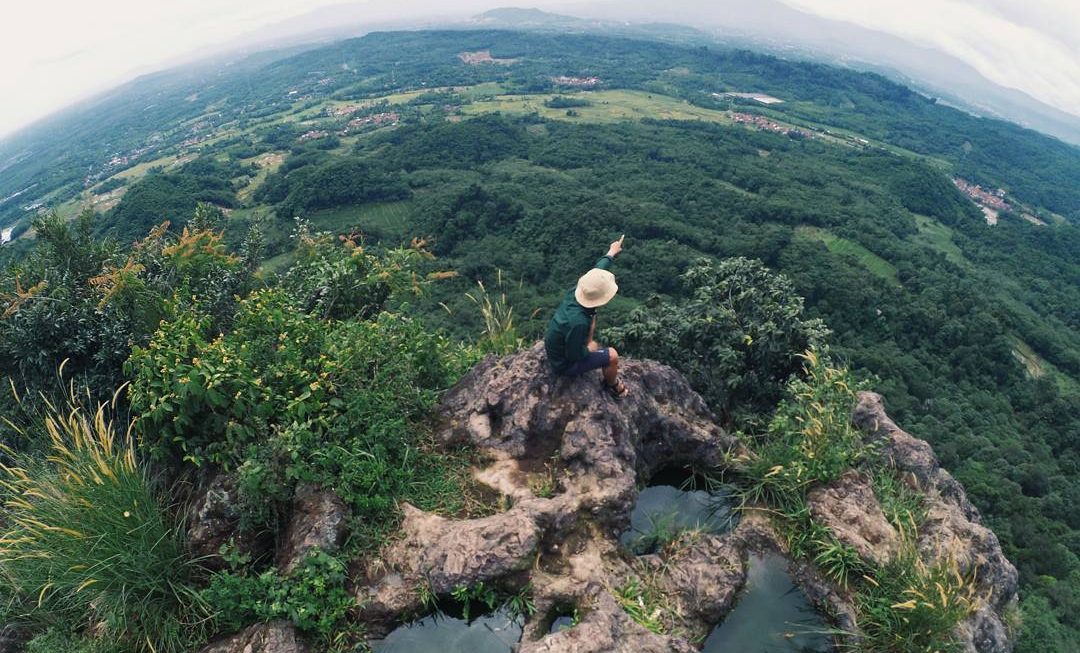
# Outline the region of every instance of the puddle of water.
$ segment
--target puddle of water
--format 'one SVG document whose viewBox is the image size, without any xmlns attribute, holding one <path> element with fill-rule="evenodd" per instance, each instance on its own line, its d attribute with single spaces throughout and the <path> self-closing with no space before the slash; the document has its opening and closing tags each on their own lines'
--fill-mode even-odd
<svg viewBox="0 0 1080 653">
<path fill-rule="evenodd" d="M 834 651 L 831 637 L 820 633 L 828 628 L 801 591 L 795 586 L 786 569 L 786 561 L 778 555 L 768 554 L 762 557 L 750 556 L 746 585 L 736 607 L 705 641 L 702 653 L 729 653 L 735 651 L 742 653 L 830 653 Z"/>
<path fill-rule="evenodd" d="M 654 552 L 657 548 L 657 535 L 663 536 L 689 529 L 698 529 L 711 533 L 719 533 L 729 531 L 735 523 L 733 512 L 734 501 L 728 491 L 710 492 L 698 489 L 682 489 L 673 485 L 658 484 L 645 488 L 640 492 L 630 517 L 630 528 L 619 537 L 621 543 L 639 555 Z"/>
<path fill-rule="evenodd" d="M 570 616 L 558 616 L 553 622 L 549 632 L 553 634 L 569 628 L 573 627 L 573 618 Z"/>
<path fill-rule="evenodd" d="M 426 652 L 449 653 L 511 653 L 521 638 L 522 625 L 505 610 L 501 610 L 469 621 L 439 613 L 402 626 L 393 631 L 384 639 L 369 642 L 374 653 L 422 653 Z"/>
</svg>

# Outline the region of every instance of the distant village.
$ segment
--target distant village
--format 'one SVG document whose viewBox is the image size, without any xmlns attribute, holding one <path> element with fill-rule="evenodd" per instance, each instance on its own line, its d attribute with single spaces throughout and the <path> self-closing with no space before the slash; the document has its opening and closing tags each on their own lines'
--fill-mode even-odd
<svg viewBox="0 0 1080 653">
<path fill-rule="evenodd" d="M 1018 212 L 1022 218 L 1033 224 L 1040 226 L 1047 226 L 1046 222 L 1010 202 L 1007 198 L 1007 190 L 1000 188 L 989 190 L 984 189 L 979 185 L 960 178 L 956 177 L 952 179 L 955 186 L 965 195 L 977 204 L 982 211 L 988 225 L 996 225 L 999 221 L 1001 212 Z"/>
<path fill-rule="evenodd" d="M 806 138 L 815 138 L 818 136 L 813 132 L 808 130 L 781 124 L 759 115 L 735 112 L 731 114 L 734 123 L 755 127 L 760 130 L 776 133 L 785 134 L 790 136 L 794 135 Z"/>
</svg>

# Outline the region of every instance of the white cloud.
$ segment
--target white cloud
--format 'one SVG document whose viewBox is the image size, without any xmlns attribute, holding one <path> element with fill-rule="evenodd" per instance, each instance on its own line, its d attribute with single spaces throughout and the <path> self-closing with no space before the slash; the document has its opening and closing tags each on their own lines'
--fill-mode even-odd
<svg viewBox="0 0 1080 653">
<path fill-rule="evenodd" d="M 100 0 L 96 2 L 76 2 L 69 0 L 21 0 L 6 7 L 0 31 L 0 135 L 89 94 L 125 80 L 138 72 L 151 71 L 165 62 L 272 23 L 307 12 L 320 3 L 307 0 L 261 0 L 256 3 L 231 0 Z"/>
<path fill-rule="evenodd" d="M 343 0 L 64 0 L 11 0 L 0 23 L 0 131 L 2 135 L 88 95 L 205 50 L 218 47 L 237 37 Z M 898 35 L 920 44 L 932 46 L 968 62 L 992 81 L 1025 91 L 1043 101 L 1080 116 L 1080 3 L 1072 0 L 806 0 L 782 0 L 802 10 Z M 516 3 L 511 0 L 461 0 L 451 3 L 423 0 L 353 0 L 347 4 L 369 6 L 371 20 L 418 17 L 435 13 L 465 14 Z M 561 6 L 580 4 L 580 0 L 530 0 L 522 4 L 558 11 Z M 613 13 L 629 5 L 607 2 Z M 664 11 L 663 5 L 654 6 L 657 13 Z"/>
<path fill-rule="evenodd" d="M 984 0 L 980 2 L 957 0 L 782 0 L 787 4 L 807 12 L 896 35 L 921 45 L 936 48 L 966 62 L 990 80 L 1007 87 L 1019 89 L 1048 104 L 1080 116 L 1080 5 L 1072 0 Z"/>
</svg>

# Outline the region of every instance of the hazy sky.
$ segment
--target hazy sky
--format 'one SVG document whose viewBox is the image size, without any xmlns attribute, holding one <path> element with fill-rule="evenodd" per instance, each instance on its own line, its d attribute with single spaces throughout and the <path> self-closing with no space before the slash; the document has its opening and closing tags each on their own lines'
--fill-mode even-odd
<svg viewBox="0 0 1080 653">
<path fill-rule="evenodd" d="M 237 37 L 328 5 L 341 4 L 341 0 L 16 0 L 6 5 L 0 31 L 0 136 L 90 94 L 211 48 L 215 49 Z M 781 0 L 801 10 L 887 32 L 944 51 L 967 62 L 994 82 L 1020 89 L 1049 104 L 1080 116 L 1080 2 L 1071 0 Z M 588 0 L 460 0 L 450 3 L 427 0 L 370 0 L 360 3 L 370 8 L 370 20 L 417 17 L 426 13 L 470 13 L 500 6 L 534 6 L 554 10 Z M 619 2 L 597 2 L 609 5 L 609 11 L 617 15 Z M 662 3 L 657 3 L 657 18 L 662 19 Z"/>
<path fill-rule="evenodd" d="M 787 4 L 807 12 L 893 34 L 918 44 L 939 49 L 969 64 L 991 81 L 1024 91 L 1047 104 L 1080 116 L 1080 3 L 1076 0 L 781 0 Z"/>
</svg>

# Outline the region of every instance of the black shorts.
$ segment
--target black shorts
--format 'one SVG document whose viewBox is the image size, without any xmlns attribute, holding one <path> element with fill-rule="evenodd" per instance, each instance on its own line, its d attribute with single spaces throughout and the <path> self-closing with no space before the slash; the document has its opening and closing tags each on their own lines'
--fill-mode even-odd
<svg viewBox="0 0 1080 653">
<path fill-rule="evenodd" d="M 608 348 L 603 348 L 589 353 L 587 357 L 576 362 L 560 374 L 563 376 L 575 377 L 592 370 L 604 368 L 610 364 L 610 353 Z"/>
</svg>

